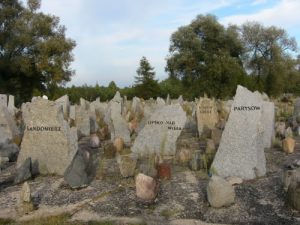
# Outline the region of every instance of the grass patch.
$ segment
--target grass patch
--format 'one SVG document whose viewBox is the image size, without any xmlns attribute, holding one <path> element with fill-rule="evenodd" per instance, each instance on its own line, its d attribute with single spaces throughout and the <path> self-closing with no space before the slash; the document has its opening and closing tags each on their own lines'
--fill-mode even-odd
<svg viewBox="0 0 300 225">
<path fill-rule="evenodd" d="M 71 222 L 68 220 L 72 217 L 68 214 L 63 214 L 63 215 L 47 217 L 45 218 L 36 219 L 23 222 L 17 222 L 12 220 L 6 219 L 0 219 L 0 225 L 114 225 L 116 224 L 110 221 L 96 221 L 80 222 L 82 221 Z"/>
<path fill-rule="evenodd" d="M 178 209 L 165 209 L 161 211 L 160 214 L 162 216 L 168 219 L 173 216 L 179 213 L 181 211 Z"/>
<path fill-rule="evenodd" d="M 1 219 L 0 217 L 0 225 L 6 225 L 13 224 L 14 221 L 9 219 Z"/>
</svg>

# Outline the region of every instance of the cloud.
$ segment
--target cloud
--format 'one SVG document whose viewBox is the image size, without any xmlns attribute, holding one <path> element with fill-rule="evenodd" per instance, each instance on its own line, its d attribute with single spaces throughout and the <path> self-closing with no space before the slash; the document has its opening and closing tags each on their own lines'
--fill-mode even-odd
<svg viewBox="0 0 300 225">
<path fill-rule="evenodd" d="M 169 42 L 171 34 L 176 31 L 178 27 L 188 24 L 199 14 L 216 13 L 222 11 L 222 15 L 228 15 L 221 10 L 226 9 L 230 9 L 231 13 L 235 12 L 239 5 L 257 5 L 262 6 L 268 5 L 266 0 L 247 1 L 233 0 L 151 0 L 112 0 L 108 1 L 104 0 L 42 0 L 42 11 L 60 17 L 62 25 L 67 27 L 66 35 L 76 41 L 77 45 L 74 51 L 75 61 L 71 67 L 76 70 L 76 74 L 70 83 L 78 85 L 85 83 L 90 84 L 97 82 L 102 85 L 106 85 L 113 79 L 119 86 L 131 85 L 140 60 L 142 56 L 146 56 L 155 69 L 157 79 L 165 79 L 167 75 L 164 70 L 166 63 L 165 58 L 168 53 Z M 272 8 L 262 10 L 256 13 L 223 17 L 221 22 L 225 24 L 230 23 L 239 24 L 248 20 L 255 20 L 263 22 L 267 25 L 280 24 L 285 28 L 287 24 L 292 29 L 296 29 L 296 24 L 299 25 L 299 18 L 297 10 L 300 8 L 300 1 L 296 0 L 282 0 Z"/>
<path fill-rule="evenodd" d="M 221 22 L 225 24 L 230 24 L 228 23 L 237 24 L 241 24 L 248 21 L 257 21 L 269 26 L 272 25 L 281 26 L 279 27 L 295 29 L 295 26 L 300 26 L 300 16 L 299 12 L 300 6 L 300 1 L 296 0 L 281 0 L 280 2 L 271 8 L 264 9 L 258 12 L 253 13 L 249 14 L 243 14 L 228 16 L 222 19 Z"/>
<path fill-rule="evenodd" d="M 251 5 L 254 5 L 252 6 L 256 5 L 260 5 L 266 3 L 267 3 L 268 0 L 256 0 L 252 2 Z"/>
</svg>

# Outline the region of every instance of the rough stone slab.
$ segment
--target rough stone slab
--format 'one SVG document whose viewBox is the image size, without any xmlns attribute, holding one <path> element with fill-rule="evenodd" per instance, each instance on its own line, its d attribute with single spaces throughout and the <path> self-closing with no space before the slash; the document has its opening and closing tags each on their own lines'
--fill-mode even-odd
<svg viewBox="0 0 300 225">
<path fill-rule="evenodd" d="M 63 175 L 67 167 L 68 167 L 77 151 L 78 147 L 77 138 L 77 129 L 74 127 L 70 128 L 67 122 L 64 120 L 63 115 L 62 107 L 54 102 L 39 98 L 37 98 L 31 103 L 22 104 L 23 119 L 26 126 L 17 163 L 17 167 L 21 166 L 26 159 L 30 157 L 32 161 L 33 170 L 37 170 L 42 174 L 54 174 Z M 42 131 L 42 126 L 45 129 Z M 46 127 L 49 130 L 45 130 Z"/>
<path fill-rule="evenodd" d="M 165 106 L 166 104 L 167 103 L 163 100 L 165 99 L 160 98 L 159 96 L 156 100 L 156 104 L 161 107 L 161 106 Z"/>
<path fill-rule="evenodd" d="M 7 107 L 7 95 L 3 94 L 0 94 L 0 106 L 4 106 Z"/>
<path fill-rule="evenodd" d="M 89 110 L 88 110 L 83 106 L 77 106 L 76 104 L 75 109 L 75 124 L 78 130 L 78 137 L 89 136 L 90 134 L 90 123 Z"/>
<path fill-rule="evenodd" d="M 217 106 L 215 100 L 204 97 L 205 98 L 200 98 L 200 99 L 197 105 L 197 115 L 198 131 L 199 135 L 201 135 L 204 129 L 213 129 L 215 125 L 218 121 L 219 117 L 218 116 Z"/>
<path fill-rule="evenodd" d="M 0 144 L 5 144 L 9 142 L 12 142 L 14 138 L 19 136 L 20 134 L 20 132 L 16 124 L 12 114 L 9 112 L 7 107 L 5 106 L 1 106 L 0 104 Z"/>
<path fill-rule="evenodd" d="M 176 142 L 186 122 L 187 118 L 185 113 L 180 105 L 176 104 L 177 105 L 170 105 L 164 106 L 156 110 L 148 120 L 145 126 L 139 133 L 132 147 L 132 151 L 137 154 L 146 155 L 154 153 L 158 153 L 162 155 L 175 155 L 176 151 Z"/>
<path fill-rule="evenodd" d="M 70 111 L 69 115 L 70 119 L 74 120 L 75 122 L 76 116 L 76 108 L 73 104 L 71 107 L 70 105 Z"/>
<path fill-rule="evenodd" d="M 266 148 L 270 148 L 272 143 L 272 140 L 275 136 L 275 110 L 274 103 L 272 102 L 263 101 L 262 121 L 264 129 L 264 138 L 263 136 L 264 146 Z"/>
<path fill-rule="evenodd" d="M 61 97 L 54 102 L 59 103 L 57 104 L 62 105 L 64 114 L 64 118 L 67 120 L 68 120 L 70 112 L 70 105 L 69 96 L 67 95 L 65 95 Z"/>
<path fill-rule="evenodd" d="M 110 101 L 104 119 L 105 123 L 108 124 L 109 129 L 111 133 L 111 140 L 114 141 L 114 139 L 119 137 L 123 139 L 125 143 L 130 144 L 131 141 L 130 136 L 130 132 L 129 127 L 126 121 L 122 116 L 122 108 L 123 100 L 121 97 L 119 92 L 117 92 L 113 99 Z"/>
<path fill-rule="evenodd" d="M 259 176 L 265 175 L 266 171 L 266 161 L 264 151 L 264 143 L 263 139 L 264 135 L 262 121 L 262 113 L 263 101 L 260 95 L 251 92 L 242 86 L 238 86 L 227 124 L 223 133 L 218 151 L 217 152 L 211 167 L 211 171 L 222 177 L 235 176 L 245 179 L 253 179 Z"/>
<path fill-rule="evenodd" d="M 15 114 L 15 105 L 14 96 L 10 95 L 9 94 L 8 107 L 7 105 L 8 109 L 8 110 L 11 114 L 12 115 L 14 116 Z"/>
</svg>

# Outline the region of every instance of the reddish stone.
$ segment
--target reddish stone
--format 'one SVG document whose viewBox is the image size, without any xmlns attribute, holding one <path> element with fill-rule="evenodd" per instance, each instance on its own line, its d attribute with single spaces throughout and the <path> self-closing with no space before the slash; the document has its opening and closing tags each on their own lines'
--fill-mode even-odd
<svg viewBox="0 0 300 225">
<path fill-rule="evenodd" d="M 163 163 L 161 164 L 159 164 L 158 167 L 158 177 L 161 179 L 170 179 L 171 177 L 171 168 L 169 164 Z"/>
<path fill-rule="evenodd" d="M 143 200 L 149 201 L 153 201 L 156 197 L 158 192 L 158 184 L 155 179 L 154 179 L 151 177 L 144 175 L 146 174 L 139 173 L 136 178 L 136 193 L 137 197 Z"/>
</svg>

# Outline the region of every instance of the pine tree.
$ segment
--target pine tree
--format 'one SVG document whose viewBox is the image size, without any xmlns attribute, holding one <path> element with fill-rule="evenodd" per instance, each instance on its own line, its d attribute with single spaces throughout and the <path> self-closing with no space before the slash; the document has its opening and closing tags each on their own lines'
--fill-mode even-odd
<svg viewBox="0 0 300 225">
<path fill-rule="evenodd" d="M 140 61 L 140 65 L 136 72 L 137 72 L 137 76 L 135 76 L 135 85 L 136 95 L 145 99 L 147 99 L 151 97 L 157 97 L 157 96 L 160 92 L 160 88 L 156 79 L 155 81 L 155 72 L 153 67 L 151 66 L 146 57 L 143 56 Z"/>
</svg>

